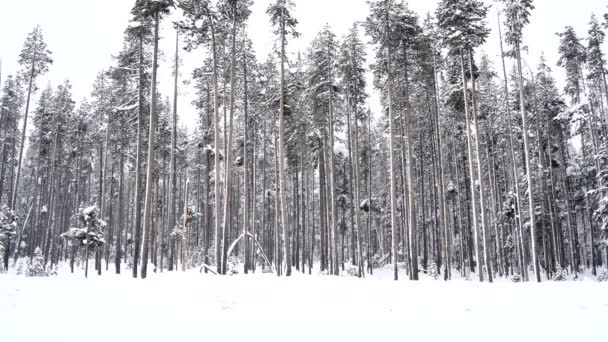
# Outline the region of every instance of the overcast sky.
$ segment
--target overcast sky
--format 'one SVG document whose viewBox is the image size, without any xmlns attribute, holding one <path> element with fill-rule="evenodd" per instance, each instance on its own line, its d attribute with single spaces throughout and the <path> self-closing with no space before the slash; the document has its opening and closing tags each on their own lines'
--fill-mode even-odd
<svg viewBox="0 0 608 342">
<path fill-rule="evenodd" d="M 2 79 L 18 69 L 17 60 L 26 37 L 36 24 L 40 24 L 48 47 L 53 53 L 54 64 L 50 68 L 50 72 L 37 82 L 42 88 L 49 82 L 53 87 L 67 79 L 73 84 L 74 99 L 78 101 L 89 96 L 96 75 L 113 64 L 112 58 L 121 48 L 124 30 L 128 23 L 133 0 L 17 0 L 4 2 L 0 14 L 0 57 L 2 61 Z M 608 11 L 605 0 L 536 0 L 531 22 L 525 29 L 524 38 L 530 52 L 523 56 L 534 70 L 541 53 L 545 55 L 561 87 L 564 78 L 562 70 L 556 66 L 559 38 L 554 34 L 563 30 L 565 25 L 572 25 L 580 36 L 586 36 L 591 13 L 601 16 Z M 366 0 L 295 0 L 296 6 L 295 17 L 299 20 L 298 31 L 302 34 L 300 38 L 289 43 L 288 52 L 303 51 L 325 23 L 329 23 L 339 39 L 345 34 L 354 21 L 364 20 L 367 14 Z M 265 10 L 273 0 L 255 0 L 248 26 L 257 56 L 261 60 L 267 56 L 272 46 L 274 37 Z M 170 23 L 175 17 L 166 19 L 162 29 L 160 46 L 165 56 L 161 61 L 159 73 L 160 90 L 165 97 L 171 94 L 171 69 L 175 40 Z M 190 85 L 181 85 L 179 109 L 181 122 L 191 128 L 196 120 L 196 113 L 190 104 L 193 98 L 193 91 Z M 498 63 L 499 49 L 496 25 L 496 10 L 492 8 L 488 19 L 493 32 L 483 50 Z M 190 77 L 192 69 L 198 66 L 205 56 L 202 50 L 183 55 L 182 80 Z M 435 9 L 438 0 L 410 0 L 410 7 L 422 16 Z M 369 92 L 373 92 L 370 107 L 378 108 L 377 95 L 370 86 Z"/>
</svg>

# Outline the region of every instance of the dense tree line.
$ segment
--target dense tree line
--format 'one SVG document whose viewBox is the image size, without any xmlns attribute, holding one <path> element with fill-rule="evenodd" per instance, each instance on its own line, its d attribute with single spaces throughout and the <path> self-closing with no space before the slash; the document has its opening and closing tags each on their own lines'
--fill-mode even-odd
<svg viewBox="0 0 608 342">
<path fill-rule="evenodd" d="M 369 0 L 369 14 L 339 38 L 325 25 L 304 52 L 287 54 L 289 41 L 299 36 L 294 0 L 275 0 L 266 11 L 277 39 L 266 60 L 257 61 L 246 31 L 252 0 L 136 0 L 121 50 L 114 56 L 114 63 L 96 77 L 91 98 L 76 105 L 69 81 L 38 90 L 36 80 L 53 66 L 40 26 L 28 36 L 19 60 L 21 71 L 3 80 L 0 123 L 0 244 L 4 269 L 19 258 L 43 258 L 48 269 L 62 261 L 82 262 L 88 276 L 89 260 L 99 274 L 113 263 L 114 273 L 129 268 L 134 277 L 146 278 L 149 265 L 156 272 L 193 268 L 220 274 L 263 271 L 288 276 L 294 272 L 350 273 L 362 277 L 392 263 L 395 280 L 402 274 L 416 281 L 421 272 L 448 280 L 455 275 L 491 281 L 497 277 L 536 282 L 608 267 L 608 195 L 607 191 L 608 95 L 604 42 L 608 21 L 593 15 L 584 38 L 568 25 L 559 34 L 559 65 L 566 73 L 565 88 L 560 92 L 544 57 L 533 70 L 522 61 L 526 26 L 535 7 L 532 0 L 496 0 L 500 41 L 489 41 L 490 6 L 479 0 L 441 0 L 435 13 L 422 18 L 400 0 Z M 206 55 L 190 78 L 196 90 L 197 127 L 188 131 L 178 126 L 179 54 L 203 48 Z M 159 26 L 173 11 L 183 14 L 175 25 L 174 94 L 164 99 L 157 89 Z M 366 76 L 369 72 L 381 97 L 381 113 L 369 111 Z M 500 45 L 502 57 L 494 61 L 479 51 L 484 44 Z M 367 56 L 366 35 L 376 54 Z M 30 113 L 33 92 L 39 93 Z"/>
</svg>

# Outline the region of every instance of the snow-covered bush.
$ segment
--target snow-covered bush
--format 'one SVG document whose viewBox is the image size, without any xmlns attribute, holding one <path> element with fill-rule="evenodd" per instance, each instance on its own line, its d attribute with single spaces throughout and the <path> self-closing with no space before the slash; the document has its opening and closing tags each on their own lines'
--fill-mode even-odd
<svg viewBox="0 0 608 342">
<path fill-rule="evenodd" d="M 201 247 L 196 247 L 198 248 L 193 248 L 193 250 L 192 251 L 188 253 L 188 266 L 191 267 L 200 267 L 200 265 L 205 264 L 205 259 L 206 253 L 205 248 Z"/>
<path fill-rule="evenodd" d="M 601 282 L 605 282 L 608 281 L 608 269 L 606 268 L 601 268 L 598 273 L 597 280 Z"/>
<path fill-rule="evenodd" d="M 181 225 L 176 225 L 178 226 L 174 227 L 169 235 L 169 236 L 173 241 L 177 241 L 181 240 L 184 233 L 183 229 L 182 229 Z"/>
<path fill-rule="evenodd" d="M 427 272 L 428 276 L 437 280 L 439 277 L 437 266 L 434 260 L 431 259 L 428 266 Z"/>
<path fill-rule="evenodd" d="M 8 253 L 10 246 L 11 241 L 16 234 L 17 228 L 18 217 L 15 212 L 9 209 L 6 205 L 2 205 L 0 209 L 0 270 L 7 268 L 8 264 Z"/>
<path fill-rule="evenodd" d="M 567 275 L 566 273 L 561 266 L 562 265 L 557 264 L 556 267 L 556 271 L 553 277 L 552 278 L 553 281 L 563 281 L 567 280 Z"/>
<path fill-rule="evenodd" d="M 384 259 L 377 253 L 372 256 L 372 262 L 373 268 L 377 269 L 382 267 L 384 263 L 382 259 Z"/>
<path fill-rule="evenodd" d="M 17 275 L 23 275 L 25 271 L 25 270 L 29 269 L 29 258 L 25 257 L 27 258 L 19 258 L 17 261 L 15 266 Z"/>
<path fill-rule="evenodd" d="M 359 273 L 358 267 L 354 265 L 350 265 L 346 267 L 345 266 L 345 270 L 341 272 L 343 276 L 349 276 L 358 277 Z"/>
<path fill-rule="evenodd" d="M 27 270 L 26 276 L 31 277 L 45 277 L 49 275 L 45 270 L 45 262 L 40 247 L 37 247 L 34 253 L 34 257 L 33 257 L 32 261 Z"/>
<path fill-rule="evenodd" d="M 228 275 L 235 275 L 239 273 L 239 262 L 238 258 L 234 256 L 230 256 L 228 259 L 227 264 L 227 270 L 226 270 Z"/>
</svg>

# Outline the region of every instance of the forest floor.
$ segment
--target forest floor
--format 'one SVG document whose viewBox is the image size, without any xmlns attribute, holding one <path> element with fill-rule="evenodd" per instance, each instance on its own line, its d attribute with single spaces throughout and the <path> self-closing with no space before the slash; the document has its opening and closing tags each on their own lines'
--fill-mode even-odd
<svg viewBox="0 0 608 342">
<path fill-rule="evenodd" d="M 605 339 L 608 322 L 608 283 L 602 283 L 586 278 L 576 281 L 532 283 L 515 283 L 500 279 L 493 284 L 462 280 L 445 281 L 426 279 L 416 282 L 406 280 L 392 281 L 390 267 L 365 278 L 294 274 L 290 279 L 267 274 L 220 276 L 202 274 L 197 271 L 153 273 L 145 280 L 131 278 L 128 271 L 120 275 L 113 274 L 112 269 L 101 276 L 94 274 L 85 279 L 81 269 L 74 274 L 61 270 L 58 275 L 45 278 L 30 278 L 13 274 L 0 274 L 0 341 L 80 341 L 245 341 L 416 341 L 588 341 Z"/>
</svg>

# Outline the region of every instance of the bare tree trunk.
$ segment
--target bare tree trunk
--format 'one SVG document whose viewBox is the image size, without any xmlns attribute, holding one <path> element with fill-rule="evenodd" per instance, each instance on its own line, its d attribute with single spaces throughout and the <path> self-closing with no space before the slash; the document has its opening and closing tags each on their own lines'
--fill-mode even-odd
<svg viewBox="0 0 608 342">
<path fill-rule="evenodd" d="M 222 231 L 222 274 L 225 274 L 227 270 L 227 256 L 226 252 L 228 247 L 227 244 L 227 235 L 230 230 L 229 224 L 231 223 L 230 216 L 231 196 L 230 196 L 232 184 L 232 152 L 233 130 L 234 104 L 235 100 L 236 76 L 236 0 L 233 4 L 233 16 L 231 45 L 232 45 L 231 63 L 230 84 L 230 109 L 228 125 L 227 140 L 225 143 L 225 176 L 224 191 L 225 197 L 223 218 Z"/>
<path fill-rule="evenodd" d="M 354 109 L 353 114 L 353 119 L 354 119 L 352 127 L 354 138 L 354 156 L 350 156 L 353 163 L 354 169 L 354 182 L 353 180 L 354 201 L 352 208 L 355 212 L 355 223 L 357 235 L 357 240 L 358 276 L 361 277 L 365 277 L 365 271 L 363 267 L 364 262 L 363 260 L 362 243 L 361 241 L 363 234 L 361 223 L 359 205 L 360 205 L 359 188 L 360 181 L 359 178 L 359 149 L 358 126 L 358 99 L 355 94 L 354 105 L 351 107 Z"/>
<path fill-rule="evenodd" d="M 155 13 L 154 43 L 153 64 L 152 68 L 151 101 L 148 147 L 147 169 L 146 180 L 146 186 L 144 206 L 143 229 L 142 260 L 140 273 L 143 280 L 147 275 L 147 269 L 150 239 L 152 231 L 152 223 L 151 216 L 153 204 L 152 201 L 153 179 L 155 147 L 154 144 L 157 122 L 157 74 L 158 52 L 159 28 L 159 14 Z"/>
<path fill-rule="evenodd" d="M 519 260 L 522 276 L 526 281 L 528 278 L 528 274 L 525 259 L 523 235 L 523 230 L 522 219 L 523 215 L 522 210 L 522 203 L 519 191 L 519 182 L 517 170 L 517 160 L 515 154 L 513 139 L 513 133 L 511 121 L 511 117 L 509 97 L 508 82 L 503 47 L 502 34 L 500 20 L 499 16 L 498 22 L 500 42 L 501 58 L 503 71 L 505 98 L 505 104 L 509 136 L 509 144 L 512 168 L 513 176 L 513 184 L 516 200 L 516 212 L 515 219 L 517 224 L 518 236 L 517 243 L 519 246 Z"/>
<path fill-rule="evenodd" d="M 488 239 L 486 229 L 487 225 L 485 205 L 485 190 L 482 164 L 481 144 L 480 142 L 481 138 L 480 127 L 478 123 L 477 116 L 476 83 L 473 71 L 473 56 L 472 49 L 469 47 L 469 68 L 471 76 L 472 91 L 473 120 L 475 127 L 475 146 L 477 157 L 477 169 L 479 185 L 481 222 L 482 220 L 481 231 L 483 236 L 484 254 L 484 261 L 488 275 L 488 281 L 493 283 L 492 264 L 490 261 Z"/>
<path fill-rule="evenodd" d="M 448 208 L 445 190 L 445 177 L 443 164 L 442 141 L 439 120 L 440 113 L 439 100 L 439 92 L 438 87 L 435 54 L 433 56 L 433 88 L 435 116 L 434 120 L 438 159 L 439 173 L 439 186 L 440 206 L 442 222 L 441 222 L 444 232 L 444 251 L 446 260 L 445 275 L 446 279 L 451 279 L 451 238 L 448 225 Z"/>
<path fill-rule="evenodd" d="M 538 282 L 541 281 L 539 265 L 536 248 L 536 224 L 534 196 L 534 186 L 529 152 L 530 148 L 528 141 L 528 128 L 527 117 L 525 111 L 525 105 L 523 83 L 522 67 L 519 42 L 517 43 L 515 48 L 518 74 L 519 98 L 522 123 L 522 132 L 524 144 L 525 159 L 527 175 L 528 185 L 529 211 L 530 219 L 530 226 L 532 250 L 532 258 L 534 270 Z"/>
<path fill-rule="evenodd" d="M 243 60 L 243 70 L 244 74 L 243 78 L 244 82 L 244 176 L 243 174 L 244 182 L 244 211 L 243 234 L 244 256 L 244 273 L 248 275 L 248 270 L 252 267 L 249 263 L 249 253 L 250 255 L 249 244 L 247 241 L 249 226 L 249 210 L 250 206 L 249 197 L 249 185 L 250 180 L 249 175 L 248 142 L 248 132 L 249 128 L 248 123 L 248 97 L 247 60 L 244 53 Z M 255 225 L 255 219 L 254 221 L 254 227 Z M 255 232 L 255 228 L 252 230 Z M 255 234 L 254 235 L 254 241 L 255 239 Z"/>
<path fill-rule="evenodd" d="M 286 144 L 285 139 L 284 115 L 285 99 L 285 84 L 284 75 L 285 53 L 285 24 L 285 8 L 283 8 L 281 12 L 281 21 L 280 25 L 281 33 L 281 52 L 280 75 L 280 101 L 279 124 L 279 185 L 281 209 L 281 222 L 283 233 L 283 246 L 285 255 L 286 267 L 286 276 L 291 276 L 291 270 L 289 238 L 289 229 L 287 226 L 287 206 L 285 176 L 285 148 Z"/>
<path fill-rule="evenodd" d="M 115 257 L 115 265 L 116 273 L 119 274 L 121 273 L 121 266 L 122 244 L 122 233 L 124 221 L 123 207 L 124 205 L 123 199 L 124 179 L 124 154 L 122 151 L 126 149 L 123 143 L 123 147 L 120 152 L 120 163 L 119 178 L 118 201 L 118 230 L 116 234 L 117 242 L 116 240 Z"/>
<path fill-rule="evenodd" d="M 135 232 L 133 248 L 132 276 L 137 279 L 138 273 L 138 264 L 140 256 L 141 246 L 141 236 L 142 232 L 141 221 L 141 188 L 142 186 L 141 171 L 143 139 L 143 112 L 144 100 L 143 96 L 144 78 L 144 64 L 143 37 L 139 36 L 139 75 L 138 98 L 137 138 L 136 155 L 135 185 L 134 194 L 134 200 Z"/>
<path fill-rule="evenodd" d="M 386 46 L 386 53 L 387 79 L 386 85 L 387 91 L 389 127 L 390 132 L 389 153 L 390 175 L 390 198 L 392 245 L 392 254 L 393 272 L 394 280 L 398 280 L 398 275 L 397 252 L 398 248 L 397 243 L 397 210 L 395 182 L 396 171 L 394 162 L 395 144 L 395 137 L 392 106 L 392 90 L 391 55 L 390 46 Z M 386 9 L 385 23 L 386 27 L 386 37 L 388 40 L 389 20 L 388 9 Z"/>
<path fill-rule="evenodd" d="M 185 272 L 187 268 L 188 258 L 189 229 L 188 228 L 188 201 L 189 181 L 190 180 L 186 179 L 186 183 L 184 191 L 184 204 L 183 221 L 183 225 L 181 255 L 181 261 L 182 271 Z"/>
<path fill-rule="evenodd" d="M 465 109 L 465 117 L 467 134 L 468 156 L 468 162 L 470 177 L 471 206 L 473 223 L 474 241 L 476 260 L 478 268 L 479 281 L 483 282 L 483 267 L 481 267 L 481 261 L 479 253 L 478 229 L 475 188 L 475 172 L 473 164 L 473 154 L 470 124 L 469 110 L 467 85 L 464 62 L 464 56 L 462 51 L 460 51 L 461 68 Z"/>
<path fill-rule="evenodd" d="M 177 131 L 177 117 L 178 95 L 179 62 L 179 30 L 176 29 L 176 36 L 174 73 L 173 111 L 172 116 L 171 141 L 170 158 L 169 201 L 168 212 L 168 231 L 170 232 L 176 227 L 176 214 L 177 210 L 176 205 L 177 180 L 176 173 Z M 170 272 L 173 268 L 173 262 L 170 260 L 169 267 Z M 172 250 L 174 247 L 174 241 L 169 241 Z M 161 263 L 162 261 L 162 250 L 161 252 Z"/>
</svg>

